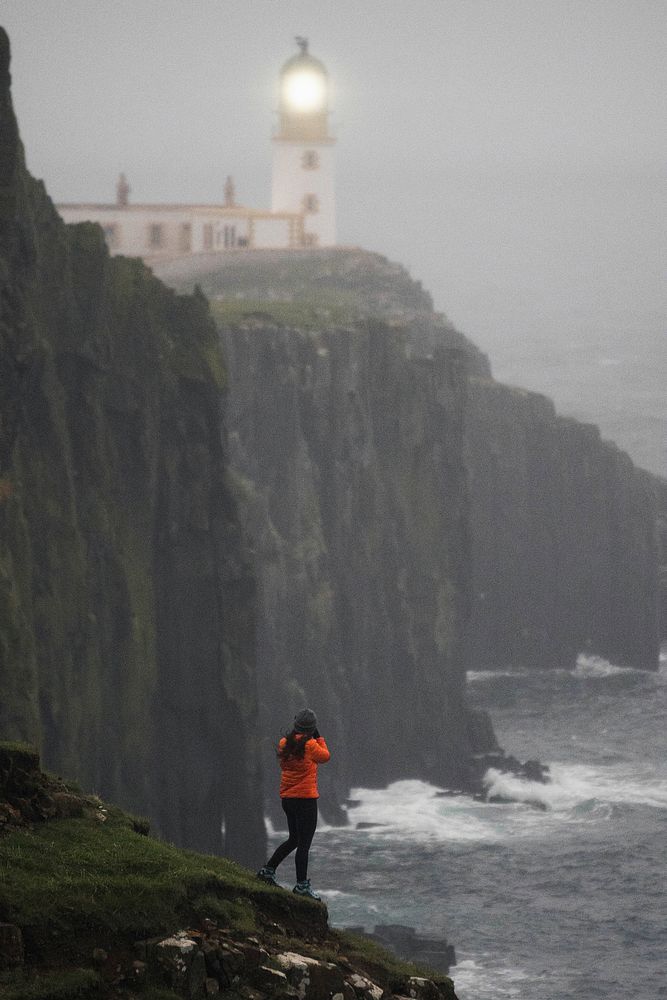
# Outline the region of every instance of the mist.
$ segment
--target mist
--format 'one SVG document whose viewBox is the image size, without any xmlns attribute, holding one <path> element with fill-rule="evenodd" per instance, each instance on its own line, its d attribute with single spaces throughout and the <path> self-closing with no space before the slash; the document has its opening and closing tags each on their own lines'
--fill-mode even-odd
<svg viewBox="0 0 667 1000">
<path fill-rule="evenodd" d="M 279 67 L 294 51 L 294 34 L 308 35 L 312 52 L 326 63 L 332 82 L 333 129 L 337 139 L 337 197 L 339 242 L 378 251 L 408 266 L 454 323 L 490 354 L 496 377 L 549 393 L 562 410 L 596 422 L 645 466 L 667 475 L 667 406 L 662 384 L 667 371 L 665 207 L 667 200 L 663 95 L 667 88 L 665 52 L 667 9 L 660 2 L 481 2 L 327 3 L 256 0 L 243 4 L 199 0 L 187 6 L 175 0 L 105 3 L 23 0 L 6 4 L 3 19 L 13 44 L 14 95 L 30 170 L 44 179 L 54 200 L 112 201 L 116 176 L 126 172 L 136 201 L 218 201 L 227 173 L 235 177 L 239 202 L 260 208 L 269 204 L 270 151 Z"/>
</svg>

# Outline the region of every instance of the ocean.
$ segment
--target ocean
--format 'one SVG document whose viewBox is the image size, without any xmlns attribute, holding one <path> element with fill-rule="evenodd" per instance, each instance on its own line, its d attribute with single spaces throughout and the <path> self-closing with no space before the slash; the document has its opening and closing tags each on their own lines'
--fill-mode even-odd
<svg viewBox="0 0 667 1000">
<path fill-rule="evenodd" d="M 493 792 L 517 800 L 509 804 L 485 804 L 468 797 L 444 797 L 441 790 L 420 781 L 399 781 L 382 790 L 353 789 L 349 828 L 319 827 L 313 846 L 309 875 L 327 902 L 334 926 L 410 925 L 429 938 L 444 936 L 456 947 L 457 964 L 451 971 L 459 1000 L 628 1000 L 656 1000 L 667 995 L 667 772 L 666 737 L 667 701 L 667 660 L 664 656 L 658 675 L 620 668 L 596 658 L 580 658 L 575 671 L 469 674 L 470 703 L 490 711 L 500 745 L 520 759 L 536 758 L 550 766 L 552 782 L 544 786 L 489 771 L 486 779 Z M 293 873 L 290 858 L 278 873 L 286 884 Z M 357 823 L 378 825 L 357 830 Z"/>
</svg>

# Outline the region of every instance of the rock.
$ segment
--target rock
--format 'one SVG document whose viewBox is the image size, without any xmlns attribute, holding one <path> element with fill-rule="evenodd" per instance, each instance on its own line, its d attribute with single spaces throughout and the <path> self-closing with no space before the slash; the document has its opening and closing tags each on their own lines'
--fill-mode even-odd
<svg viewBox="0 0 667 1000">
<path fill-rule="evenodd" d="M 429 948 L 421 948 L 414 953 L 414 961 L 421 965 L 447 974 L 452 966 L 456 965 L 456 959 L 454 946 L 443 943 L 437 947 Z"/>
<path fill-rule="evenodd" d="M 0 923 L 0 969 L 10 969 L 22 965 L 24 961 L 24 947 L 22 931 L 18 926 L 7 923 Z"/>
<path fill-rule="evenodd" d="M 187 983 L 187 995 L 191 998 L 198 998 L 202 996 L 205 991 L 205 985 L 207 978 L 206 966 L 204 956 L 201 950 L 198 947 L 192 958 L 192 961 L 188 970 Z"/>
<path fill-rule="evenodd" d="M 356 1000 L 356 992 L 349 982 L 344 982 L 342 990 L 336 993 L 332 996 L 331 1000 Z"/>
<path fill-rule="evenodd" d="M 269 959 L 269 953 L 258 944 L 257 939 L 249 939 L 245 942 L 237 944 L 238 949 L 243 953 L 246 963 L 249 968 L 256 968 L 267 963 Z"/>
<path fill-rule="evenodd" d="M 225 942 L 221 944 L 218 953 L 218 957 L 225 977 L 228 983 L 232 984 L 245 967 L 246 960 L 243 951 L 239 948 Z"/>
<path fill-rule="evenodd" d="M 287 988 L 288 984 L 288 979 L 284 972 L 267 966 L 260 966 L 252 972 L 252 983 L 260 989 L 268 989 L 273 992 L 274 990 Z"/>
<path fill-rule="evenodd" d="M 108 954 L 105 949 L 98 947 L 93 950 L 92 954 L 93 962 L 97 965 L 101 965 L 105 964 L 108 960 Z"/>
<path fill-rule="evenodd" d="M 62 819 L 79 817 L 83 815 L 83 803 L 80 797 L 68 792 L 55 792 L 52 797 L 55 805 L 55 816 Z"/>
<path fill-rule="evenodd" d="M 23 821 L 20 811 L 8 802 L 0 802 L 0 826 L 3 826 L 7 824 L 14 825 L 21 825 Z"/>
<path fill-rule="evenodd" d="M 550 780 L 548 776 L 549 767 L 535 760 L 527 760 L 523 766 L 523 770 L 526 780 L 542 783 L 548 783 Z"/>
<path fill-rule="evenodd" d="M 321 997 L 328 997 L 335 993 L 343 991 L 345 982 L 341 969 L 333 963 L 322 962 L 315 959 L 292 952 L 286 952 L 275 956 L 274 960 L 286 974 L 289 982 L 296 990 L 301 1000 L 317 1000 Z"/>
<path fill-rule="evenodd" d="M 352 974 L 347 981 L 354 991 L 356 997 L 360 1000 L 382 1000 L 383 992 L 381 988 L 370 980 L 358 974 Z"/>
<path fill-rule="evenodd" d="M 140 960 L 134 960 L 131 967 L 132 973 L 132 980 L 135 982 L 142 982 L 146 977 L 148 967 L 146 963 Z"/>
<path fill-rule="evenodd" d="M 157 962 L 164 974 L 167 982 L 176 992 L 181 992 L 191 996 L 192 994 L 189 989 L 189 974 L 198 950 L 196 943 L 191 940 L 182 932 L 171 937 L 161 940 L 157 945 L 154 952 Z M 205 965 L 202 954 L 202 962 L 205 971 Z"/>
<path fill-rule="evenodd" d="M 442 1000 L 441 993 L 432 981 L 421 977 L 411 977 L 407 982 L 407 995 L 415 1000 Z"/>
</svg>

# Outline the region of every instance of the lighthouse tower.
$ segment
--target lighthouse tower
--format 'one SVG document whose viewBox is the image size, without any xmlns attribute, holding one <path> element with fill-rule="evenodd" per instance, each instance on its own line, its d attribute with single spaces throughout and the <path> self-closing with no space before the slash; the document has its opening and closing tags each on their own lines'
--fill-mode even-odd
<svg viewBox="0 0 667 1000">
<path fill-rule="evenodd" d="M 303 244 L 309 246 L 331 246 L 336 244 L 334 178 L 334 139 L 329 135 L 328 74 L 323 64 L 309 53 L 307 38 L 296 37 L 300 52 L 284 64 L 280 76 L 279 126 L 273 141 L 272 191 L 272 213 L 304 213 Z"/>
</svg>

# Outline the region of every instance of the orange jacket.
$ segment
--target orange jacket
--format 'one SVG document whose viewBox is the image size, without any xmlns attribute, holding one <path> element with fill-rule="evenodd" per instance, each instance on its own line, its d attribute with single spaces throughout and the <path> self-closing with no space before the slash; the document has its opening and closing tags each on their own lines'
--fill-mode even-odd
<svg viewBox="0 0 667 1000">
<path fill-rule="evenodd" d="M 323 736 L 316 739 L 305 737 L 307 739 L 304 757 L 300 759 L 291 758 L 285 762 L 280 758 L 281 773 L 280 798 L 318 798 L 317 777 L 318 764 L 327 762 L 330 758 L 330 754 Z M 287 739 L 281 738 L 279 745 L 280 751 L 285 744 Z"/>
</svg>

